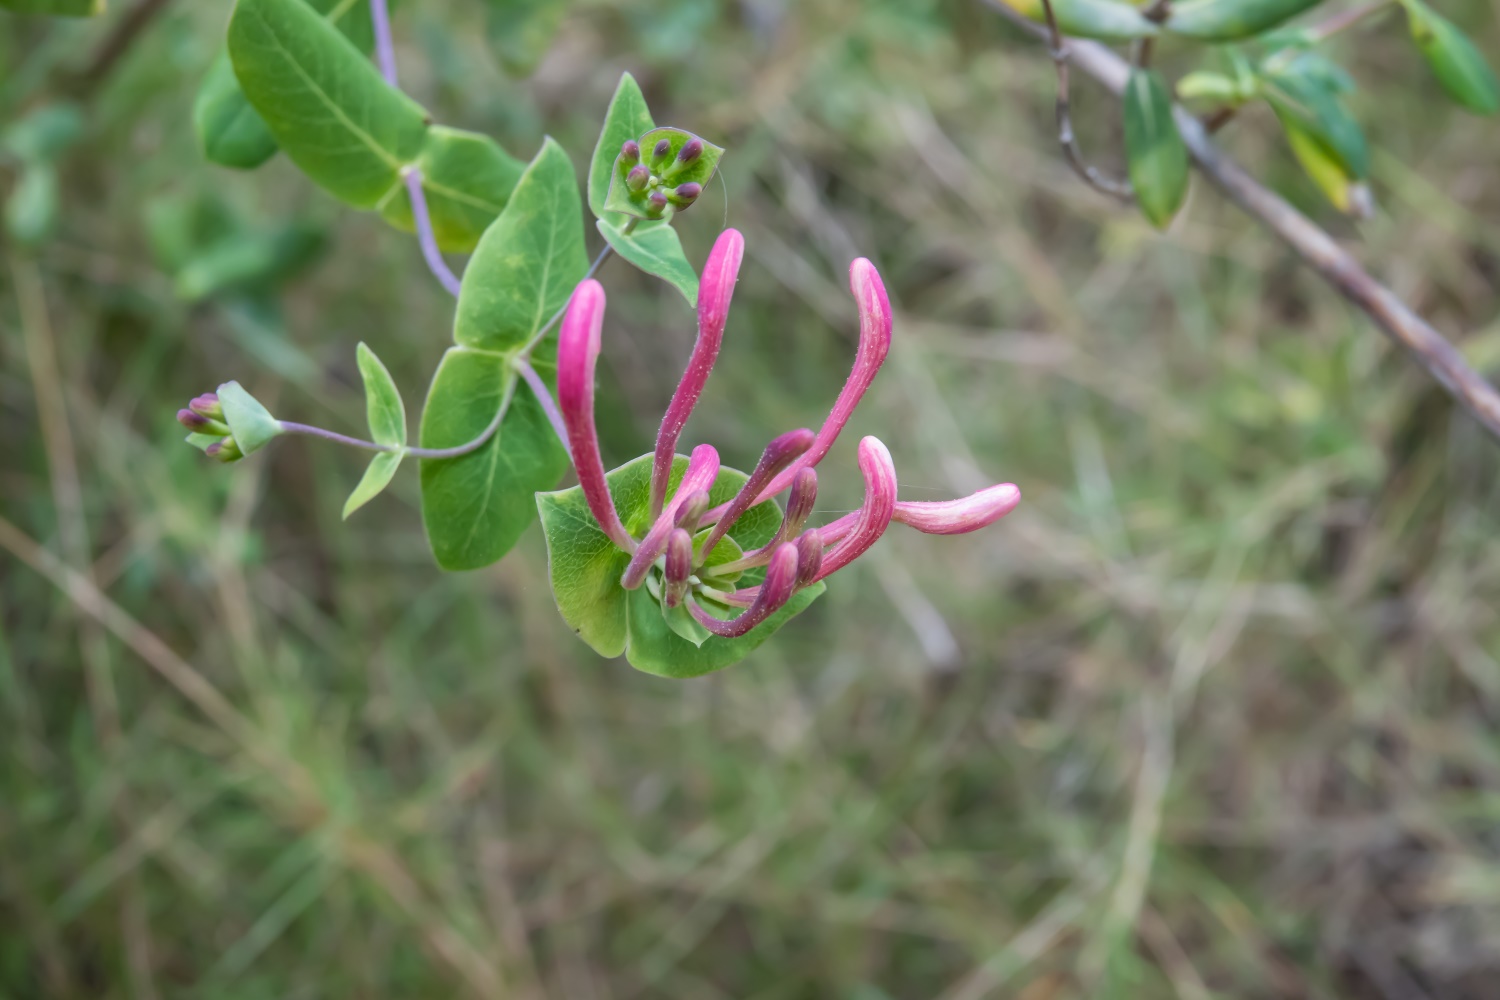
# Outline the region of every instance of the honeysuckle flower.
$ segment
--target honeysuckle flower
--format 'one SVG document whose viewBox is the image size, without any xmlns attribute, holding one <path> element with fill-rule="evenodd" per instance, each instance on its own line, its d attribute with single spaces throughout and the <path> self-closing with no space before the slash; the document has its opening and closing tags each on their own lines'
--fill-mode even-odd
<svg viewBox="0 0 1500 1000">
<path fill-rule="evenodd" d="M 962 534 L 992 523 L 1018 505 L 1020 492 L 1013 484 L 999 484 L 962 499 L 939 502 L 904 502 L 897 499 L 897 474 L 888 448 L 874 436 L 861 439 L 856 456 L 866 491 L 860 509 L 821 527 L 807 527 L 818 493 L 817 465 L 828 455 L 889 353 L 893 324 L 890 303 L 878 272 L 870 261 L 860 258 L 850 266 L 850 286 L 860 317 L 860 338 L 852 371 L 820 430 L 796 429 L 773 438 L 735 496 L 708 510 L 709 493 L 720 473 L 719 453 L 706 443 L 695 447 L 674 495 L 667 497 L 679 440 L 718 357 L 744 247 L 742 235 L 727 229 L 717 240 L 701 274 L 698 304 L 698 335 L 685 371 L 664 414 L 651 460 L 649 497 L 636 493 L 636 519 L 649 510 L 649 524 L 637 540 L 623 524 L 605 476 L 593 415 L 593 371 L 599 351 L 605 296 L 598 282 L 586 279 L 575 291 L 562 322 L 558 353 L 558 400 L 587 508 L 607 537 L 630 557 L 618 582 L 625 591 L 645 589 L 668 610 L 685 607 L 692 621 L 713 636 L 737 639 L 771 618 L 803 588 L 815 586 L 868 551 L 894 520 L 931 534 Z M 746 512 L 789 488 L 786 507 L 775 535 L 763 547 L 713 562 L 710 557 Z M 765 568 L 760 582 L 730 590 L 741 573 Z M 671 150 L 658 143 L 651 155 L 652 168 L 663 165 Z M 702 152 L 688 144 L 680 149 L 676 163 L 687 163 Z M 725 619 L 726 608 L 741 613 Z"/>
</svg>

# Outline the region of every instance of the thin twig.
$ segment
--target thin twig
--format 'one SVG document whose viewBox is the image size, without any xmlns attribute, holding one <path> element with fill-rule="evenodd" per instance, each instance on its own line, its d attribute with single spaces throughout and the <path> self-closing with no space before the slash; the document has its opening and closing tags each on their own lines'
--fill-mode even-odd
<svg viewBox="0 0 1500 1000">
<path fill-rule="evenodd" d="M 357 438 L 314 426 L 288 421 L 277 421 L 283 433 L 317 437 L 335 443 L 370 451 L 389 453 L 399 452 L 419 459 L 438 460 L 457 458 L 471 453 L 484 446 L 499 428 L 508 410 L 514 395 L 515 383 L 513 379 L 508 386 L 495 415 L 489 425 L 476 437 L 462 444 L 446 448 L 427 448 L 384 444 Z"/>
<path fill-rule="evenodd" d="M 1179 105 L 1173 105 L 1177 127 L 1199 171 L 1234 203 L 1284 242 L 1331 285 L 1366 314 L 1430 373 L 1489 433 L 1500 440 L 1500 393 L 1467 363 L 1457 349 L 1391 291 L 1374 279 L 1350 253 L 1283 199 L 1263 186 L 1216 146 L 1199 120 Z M 1129 72 L 1128 63 L 1104 46 L 1091 41 L 1071 40 L 1066 54 L 1078 68 L 1120 96 L 1125 91 Z M 997 0 L 985 2 L 1032 35 L 1048 42 L 1048 30 L 1025 19 Z"/>
<path fill-rule="evenodd" d="M 1065 47 L 1051 0 L 1041 0 L 1047 24 L 1046 30 L 1050 39 L 1049 48 L 1056 70 L 1058 83 L 1056 103 L 1056 116 L 1059 142 L 1071 167 L 1090 186 L 1111 197 L 1127 202 L 1133 201 L 1133 193 L 1128 182 L 1108 178 L 1086 162 L 1078 146 L 1071 120 L 1070 105 L 1070 76 L 1068 64 L 1069 53 Z M 1006 12 L 1011 10 L 998 0 L 987 0 L 991 5 Z"/>
</svg>

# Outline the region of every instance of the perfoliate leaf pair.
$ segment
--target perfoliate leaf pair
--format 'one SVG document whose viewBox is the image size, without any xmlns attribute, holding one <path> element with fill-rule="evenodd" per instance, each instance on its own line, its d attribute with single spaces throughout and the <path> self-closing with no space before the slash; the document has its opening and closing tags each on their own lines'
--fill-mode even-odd
<svg viewBox="0 0 1500 1000">
<path fill-rule="evenodd" d="M 1454 24 L 1437 14 L 1421 0 L 1401 0 L 1406 11 L 1412 36 L 1442 87 L 1456 102 L 1476 114 L 1491 115 L 1500 110 L 1500 83 L 1473 44 Z"/>
<path fill-rule="evenodd" d="M 815 600 L 827 587 L 820 582 L 797 592 L 782 609 L 742 637 L 726 638 L 711 635 L 683 612 L 669 612 L 647 586 L 625 591 L 619 581 L 631 558 L 600 530 L 579 486 L 567 490 L 539 494 L 536 499 L 547 543 L 553 592 L 565 622 L 599 654 L 610 658 L 623 654 L 637 670 L 673 678 L 696 677 L 740 661 Z M 621 520 L 632 533 L 642 533 L 651 525 L 650 490 L 653 455 L 642 456 L 605 475 Z M 735 544 L 722 557 L 715 547 L 716 565 L 729 561 L 723 557 L 770 543 L 781 522 L 781 508 L 772 500 L 751 507 L 724 537 Z M 711 505 L 728 502 L 746 482 L 745 473 L 721 467 L 709 493 Z M 674 496 L 689 462 L 680 454 L 675 458 L 667 497 Z M 714 608 L 716 617 L 730 618 L 740 609 Z"/>
<path fill-rule="evenodd" d="M 280 148 L 314 181 L 350 206 L 377 211 L 396 227 L 410 231 L 414 225 L 402 175 L 408 168 L 419 168 L 437 242 L 443 250 L 469 251 L 503 208 L 523 168 L 487 136 L 429 124 L 426 112 L 403 93 L 389 86 L 359 48 L 302 0 L 240 0 L 228 30 L 228 51 L 238 83 Z"/>
<path fill-rule="evenodd" d="M 504 210 L 485 233 L 464 273 L 455 322 L 454 341 L 432 381 L 422 419 L 420 437 L 423 448 L 450 448 L 478 438 L 499 414 L 500 428 L 476 450 L 461 457 L 421 461 L 423 519 L 435 557 L 445 570 L 473 569 L 492 563 L 507 553 L 535 516 L 534 492 L 553 488 L 567 467 L 567 457 L 532 393 L 520 386 L 513 362 L 564 303 L 589 266 L 583 242 L 582 207 L 571 163 L 559 145 L 548 139 L 520 180 Z M 530 358 L 548 383 L 551 345 L 543 342 Z"/>
<path fill-rule="evenodd" d="M 608 110 L 591 160 L 588 182 L 589 207 L 597 219 L 597 229 L 617 254 L 647 273 L 660 277 L 678 289 L 692 306 L 697 304 L 698 276 L 684 255 L 678 237 L 668 223 L 676 207 L 670 199 L 653 221 L 650 191 L 670 189 L 675 192 L 696 184 L 695 200 L 712 175 L 723 149 L 698 139 L 700 151 L 691 163 L 679 165 L 666 186 L 646 182 L 638 193 L 632 191 L 628 182 L 629 171 L 639 164 L 651 178 L 662 179 L 667 168 L 676 165 L 684 145 L 698 137 L 678 129 L 657 129 L 636 80 L 628 72 L 622 76 Z M 666 139 L 668 154 L 659 158 L 662 172 L 651 172 L 656 144 Z M 626 157 L 625 148 L 634 145 L 634 157 Z"/>
<path fill-rule="evenodd" d="M 1124 95 L 1124 132 L 1128 163 L 1128 173 L 1137 203 L 1145 217 L 1158 228 L 1166 227 L 1181 205 L 1188 189 L 1188 153 L 1172 116 L 1171 95 L 1163 78 L 1155 70 L 1132 69 Z"/>
</svg>

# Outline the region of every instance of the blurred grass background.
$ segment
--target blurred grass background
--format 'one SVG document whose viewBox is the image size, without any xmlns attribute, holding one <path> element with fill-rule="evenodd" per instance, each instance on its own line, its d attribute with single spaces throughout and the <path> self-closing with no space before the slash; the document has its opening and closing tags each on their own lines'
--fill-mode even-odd
<svg viewBox="0 0 1500 1000">
<path fill-rule="evenodd" d="M 7 244 L 0 293 L 0 593 L 0 996 L 39 997 L 943 998 L 1500 997 L 1500 452 L 1367 322 L 1204 185 L 1168 235 L 1086 189 L 1062 164 L 1052 133 L 1054 78 L 1045 53 L 970 0 L 661 0 L 503 6 L 512 26 L 496 46 L 482 0 L 406 3 L 395 20 L 404 85 L 444 123 L 489 131 L 523 159 L 553 133 L 583 169 L 618 73 L 636 73 L 658 119 L 727 144 L 723 178 L 678 225 L 696 262 L 726 218 L 749 244 L 722 360 L 688 435 L 746 468 L 768 435 L 820 421 L 849 368 L 857 328 L 844 270 L 856 254 L 877 261 L 899 312 L 891 361 L 828 464 L 821 501 L 830 513 L 859 503 L 853 443 L 869 432 L 889 443 L 908 499 L 938 499 L 1002 480 L 1022 486 L 1022 509 L 980 535 L 940 539 L 897 530 L 748 663 L 696 682 L 668 682 L 592 656 L 552 608 L 538 531 L 489 571 L 444 576 L 425 551 L 413 473 L 345 525 L 337 517 L 363 459 L 292 439 L 241 465 L 221 468 L 184 445 L 172 415 L 190 396 L 237 377 L 286 418 L 363 428 L 354 343 L 375 347 L 415 410 L 450 334 L 452 304 L 423 267 L 414 241 L 333 203 L 280 158 L 253 175 L 208 166 L 195 148 L 190 101 L 229 16 L 228 2 L 167 5 L 84 102 L 86 135 L 65 159 L 59 235 L 35 251 Z M 1444 102 L 1393 18 L 1335 44 L 1363 88 L 1353 101 L 1374 142 L 1378 217 L 1357 229 L 1322 208 L 1262 113 L 1244 116 L 1222 138 L 1237 157 L 1351 243 L 1380 276 L 1481 362 L 1500 357 L 1500 130 Z M 602 274 L 611 297 L 600 395 L 607 462 L 645 452 L 692 341 L 692 314 L 671 290 L 612 260 Z M 274 294 L 179 299 L 159 232 L 188 209 L 267 228 L 294 222 L 326 233 L 326 252 Z M 70 88 L 129 4 L 94 23 L 0 17 L 0 112 L 8 122 Z M 1108 95 L 1080 80 L 1074 104 L 1089 155 L 1117 168 L 1118 116 Z M 1443 6 L 1495 61 L 1500 5 L 1466 0 Z M 1165 48 L 1167 66 L 1192 66 L 1195 53 Z"/>
</svg>

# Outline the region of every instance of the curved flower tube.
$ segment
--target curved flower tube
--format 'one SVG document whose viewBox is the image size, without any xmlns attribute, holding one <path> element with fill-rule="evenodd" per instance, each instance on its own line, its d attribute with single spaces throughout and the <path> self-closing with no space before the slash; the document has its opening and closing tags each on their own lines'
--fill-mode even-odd
<svg viewBox="0 0 1500 1000">
<path fill-rule="evenodd" d="M 757 500 L 769 480 L 808 450 L 814 442 L 814 432 L 804 428 L 786 433 L 772 440 L 765 449 L 760 460 L 736 495 L 728 504 L 724 513 L 718 519 L 703 545 L 702 558 L 706 559 L 714 547 L 727 531 Z"/>
<path fill-rule="evenodd" d="M 815 580 L 823 579 L 847 565 L 868 549 L 886 530 L 893 516 L 896 502 L 897 483 L 894 465 L 888 450 L 876 437 L 868 436 L 861 440 L 858 450 L 858 463 L 866 484 L 865 501 L 852 528 L 843 540 L 834 545 L 825 555 Z"/>
<path fill-rule="evenodd" d="M 701 444 L 694 449 L 686 472 L 672 501 L 666 505 L 635 551 L 621 578 L 621 585 L 628 590 L 636 589 L 644 583 L 648 571 L 665 549 L 669 535 L 676 527 L 675 520 L 679 507 L 690 497 L 707 490 L 718 476 L 720 463 L 716 448 L 707 444 Z"/>
<path fill-rule="evenodd" d="M 689 592 L 693 565 L 693 552 L 692 537 L 688 530 L 679 527 L 673 529 L 667 541 L 663 571 L 663 604 L 670 609 L 680 605 Z"/>
<path fill-rule="evenodd" d="M 634 552 L 637 544 L 622 524 L 609 491 L 600 454 L 594 415 L 594 371 L 601 344 L 602 322 L 606 299 L 602 286 L 594 279 L 585 279 L 574 291 L 561 324 L 558 347 L 557 390 L 559 406 L 568 434 L 573 463 L 589 507 L 604 532 L 625 551 Z"/>
<path fill-rule="evenodd" d="M 744 239 L 736 229 L 725 229 L 717 239 L 705 265 L 700 281 L 698 301 L 698 336 L 687 367 L 668 406 L 658 433 L 655 451 L 651 485 L 651 510 L 653 518 L 660 513 L 679 437 L 708 379 L 718 355 L 738 273 L 743 257 Z"/>
<path fill-rule="evenodd" d="M 938 502 L 898 501 L 892 519 L 928 534 L 954 535 L 968 533 L 990 525 L 1013 510 L 1020 502 L 1021 492 L 1014 484 L 1004 483 L 984 489 L 964 498 Z M 854 526 L 859 516 L 857 510 L 822 527 L 825 540 L 831 543 L 843 539 Z"/>
<path fill-rule="evenodd" d="M 798 550 L 794 544 L 783 544 L 773 555 L 767 569 L 765 580 L 759 588 L 751 606 L 736 618 L 725 621 L 713 617 L 695 603 L 689 603 L 690 612 L 698 623 L 713 634 L 727 638 L 743 636 L 786 604 L 794 592 L 798 575 Z"/>
</svg>

